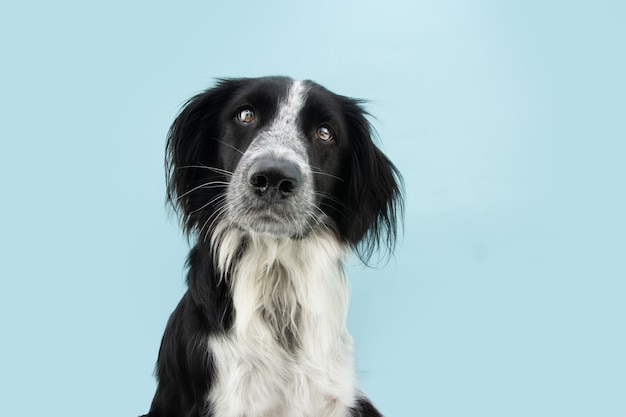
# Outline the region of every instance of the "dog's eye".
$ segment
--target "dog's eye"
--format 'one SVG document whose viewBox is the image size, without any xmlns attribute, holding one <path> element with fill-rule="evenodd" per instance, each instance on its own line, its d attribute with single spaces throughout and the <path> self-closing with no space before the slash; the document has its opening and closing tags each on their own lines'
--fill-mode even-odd
<svg viewBox="0 0 626 417">
<path fill-rule="evenodd" d="M 333 140 L 333 134 L 331 130 L 327 127 L 325 126 L 320 126 L 316 131 L 316 137 L 320 140 L 326 142 Z"/>
<path fill-rule="evenodd" d="M 253 122 L 256 118 L 255 112 L 249 107 L 247 107 L 240 110 L 237 115 L 238 120 L 246 124 Z"/>
</svg>

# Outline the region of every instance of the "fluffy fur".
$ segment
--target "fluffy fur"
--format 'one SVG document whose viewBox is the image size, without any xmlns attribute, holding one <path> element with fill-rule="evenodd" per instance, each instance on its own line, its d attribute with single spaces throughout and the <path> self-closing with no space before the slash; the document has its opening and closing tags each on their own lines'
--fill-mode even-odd
<svg viewBox="0 0 626 417">
<path fill-rule="evenodd" d="M 398 171 L 373 142 L 371 128 L 359 101 L 335 94 L 310 81 L 295 81 L 284 76 L 253 79 L 225 79 L 187 102 L 170 129 L 167 147 L 168 198 L 179 212 L 184 228 L 194 243 L 188 259 L 188 289 L 167 323 L 157 363 L 158 386 L 148 415 L 152 417 L 372 417 L 381 416 L 368 399 L 357 390 L 354 376 L 352 340 L 347 330 L 348 287 L 343 268 L 344 257 L 355 251 L 365 262 L 381 244 L 392 251 L 402 204 Z"/>
</svg>

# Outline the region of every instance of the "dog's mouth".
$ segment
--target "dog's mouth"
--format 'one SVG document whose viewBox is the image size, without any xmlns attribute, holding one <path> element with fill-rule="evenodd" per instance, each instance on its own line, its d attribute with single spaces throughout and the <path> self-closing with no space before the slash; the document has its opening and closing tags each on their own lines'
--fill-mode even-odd
<svg viewBox="0 0 626 417">
<path fill-rule="evenodd" d="M 290 209 L 279 204 L 262 204 L 250 207 L 246 210 L 244 215 L 236 216 L 231 216 L 231 219 L 238 218 L 233 223 L 245 230 L 255 233 L 268 234 L 277 237 L 300 237 L 305 235 L 311 230 L 309 217 L 306 212 Z"/>
<path fill-rule="evenodd" d="M 292 216 L 288 214 L 283 208 L 264 207 L 249 210 L 249 215 L 253 224 L 285 224 L 289 223 Z"/>
</svg>

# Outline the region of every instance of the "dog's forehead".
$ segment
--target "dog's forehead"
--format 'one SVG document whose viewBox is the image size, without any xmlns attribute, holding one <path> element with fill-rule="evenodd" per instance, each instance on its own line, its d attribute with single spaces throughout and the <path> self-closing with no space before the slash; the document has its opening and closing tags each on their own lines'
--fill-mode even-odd
<svg viewBox="0 0 626 417">
<path fill-rule="evenodd" d="M 301 107 L 313 105 L 317 106 L 323 103 L 328 104 L 334 102 L 336 95 L 322 86 L 310 80 L 296 80 L 289 77 L 279 76 L 271 76 L 273 77 L 251 78 L 246 80 L 241 86 L 237 94 L 238 100 L 247 99 L 254 102 L 271 102 L 277 104 L 282 104 L 283 109 L 292 108 L 297 104 Z"/>
</svg>

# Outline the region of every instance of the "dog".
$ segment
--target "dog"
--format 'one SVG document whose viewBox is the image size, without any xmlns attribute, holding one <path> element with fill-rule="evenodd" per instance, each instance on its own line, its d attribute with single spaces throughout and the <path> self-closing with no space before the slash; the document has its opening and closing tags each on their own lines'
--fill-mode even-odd
<svg viewBox="0 0 626 417">
<path fill-rule="evenodd" d="M 297 81 L 287 77 L 220 79 L 213 87 L 189 99 L 169 129 L 166 150 L 167 193 L 193 246 L 188 257 L 187 291 L 170 317 L 163 337 L 156 366 L 157 390 L 146 417 L 376 417 L 382 414 L 356 387 L 352 339 L 347 330 L 348 285 L 342 264 L 352 252 L 365 262 L 379 249 L 391 254 L 402 215 L 402 179 L 397 169 L 373 142 L 373 131 L 361 101 L 338 95 L 311 81 Z"/>
</svg>

